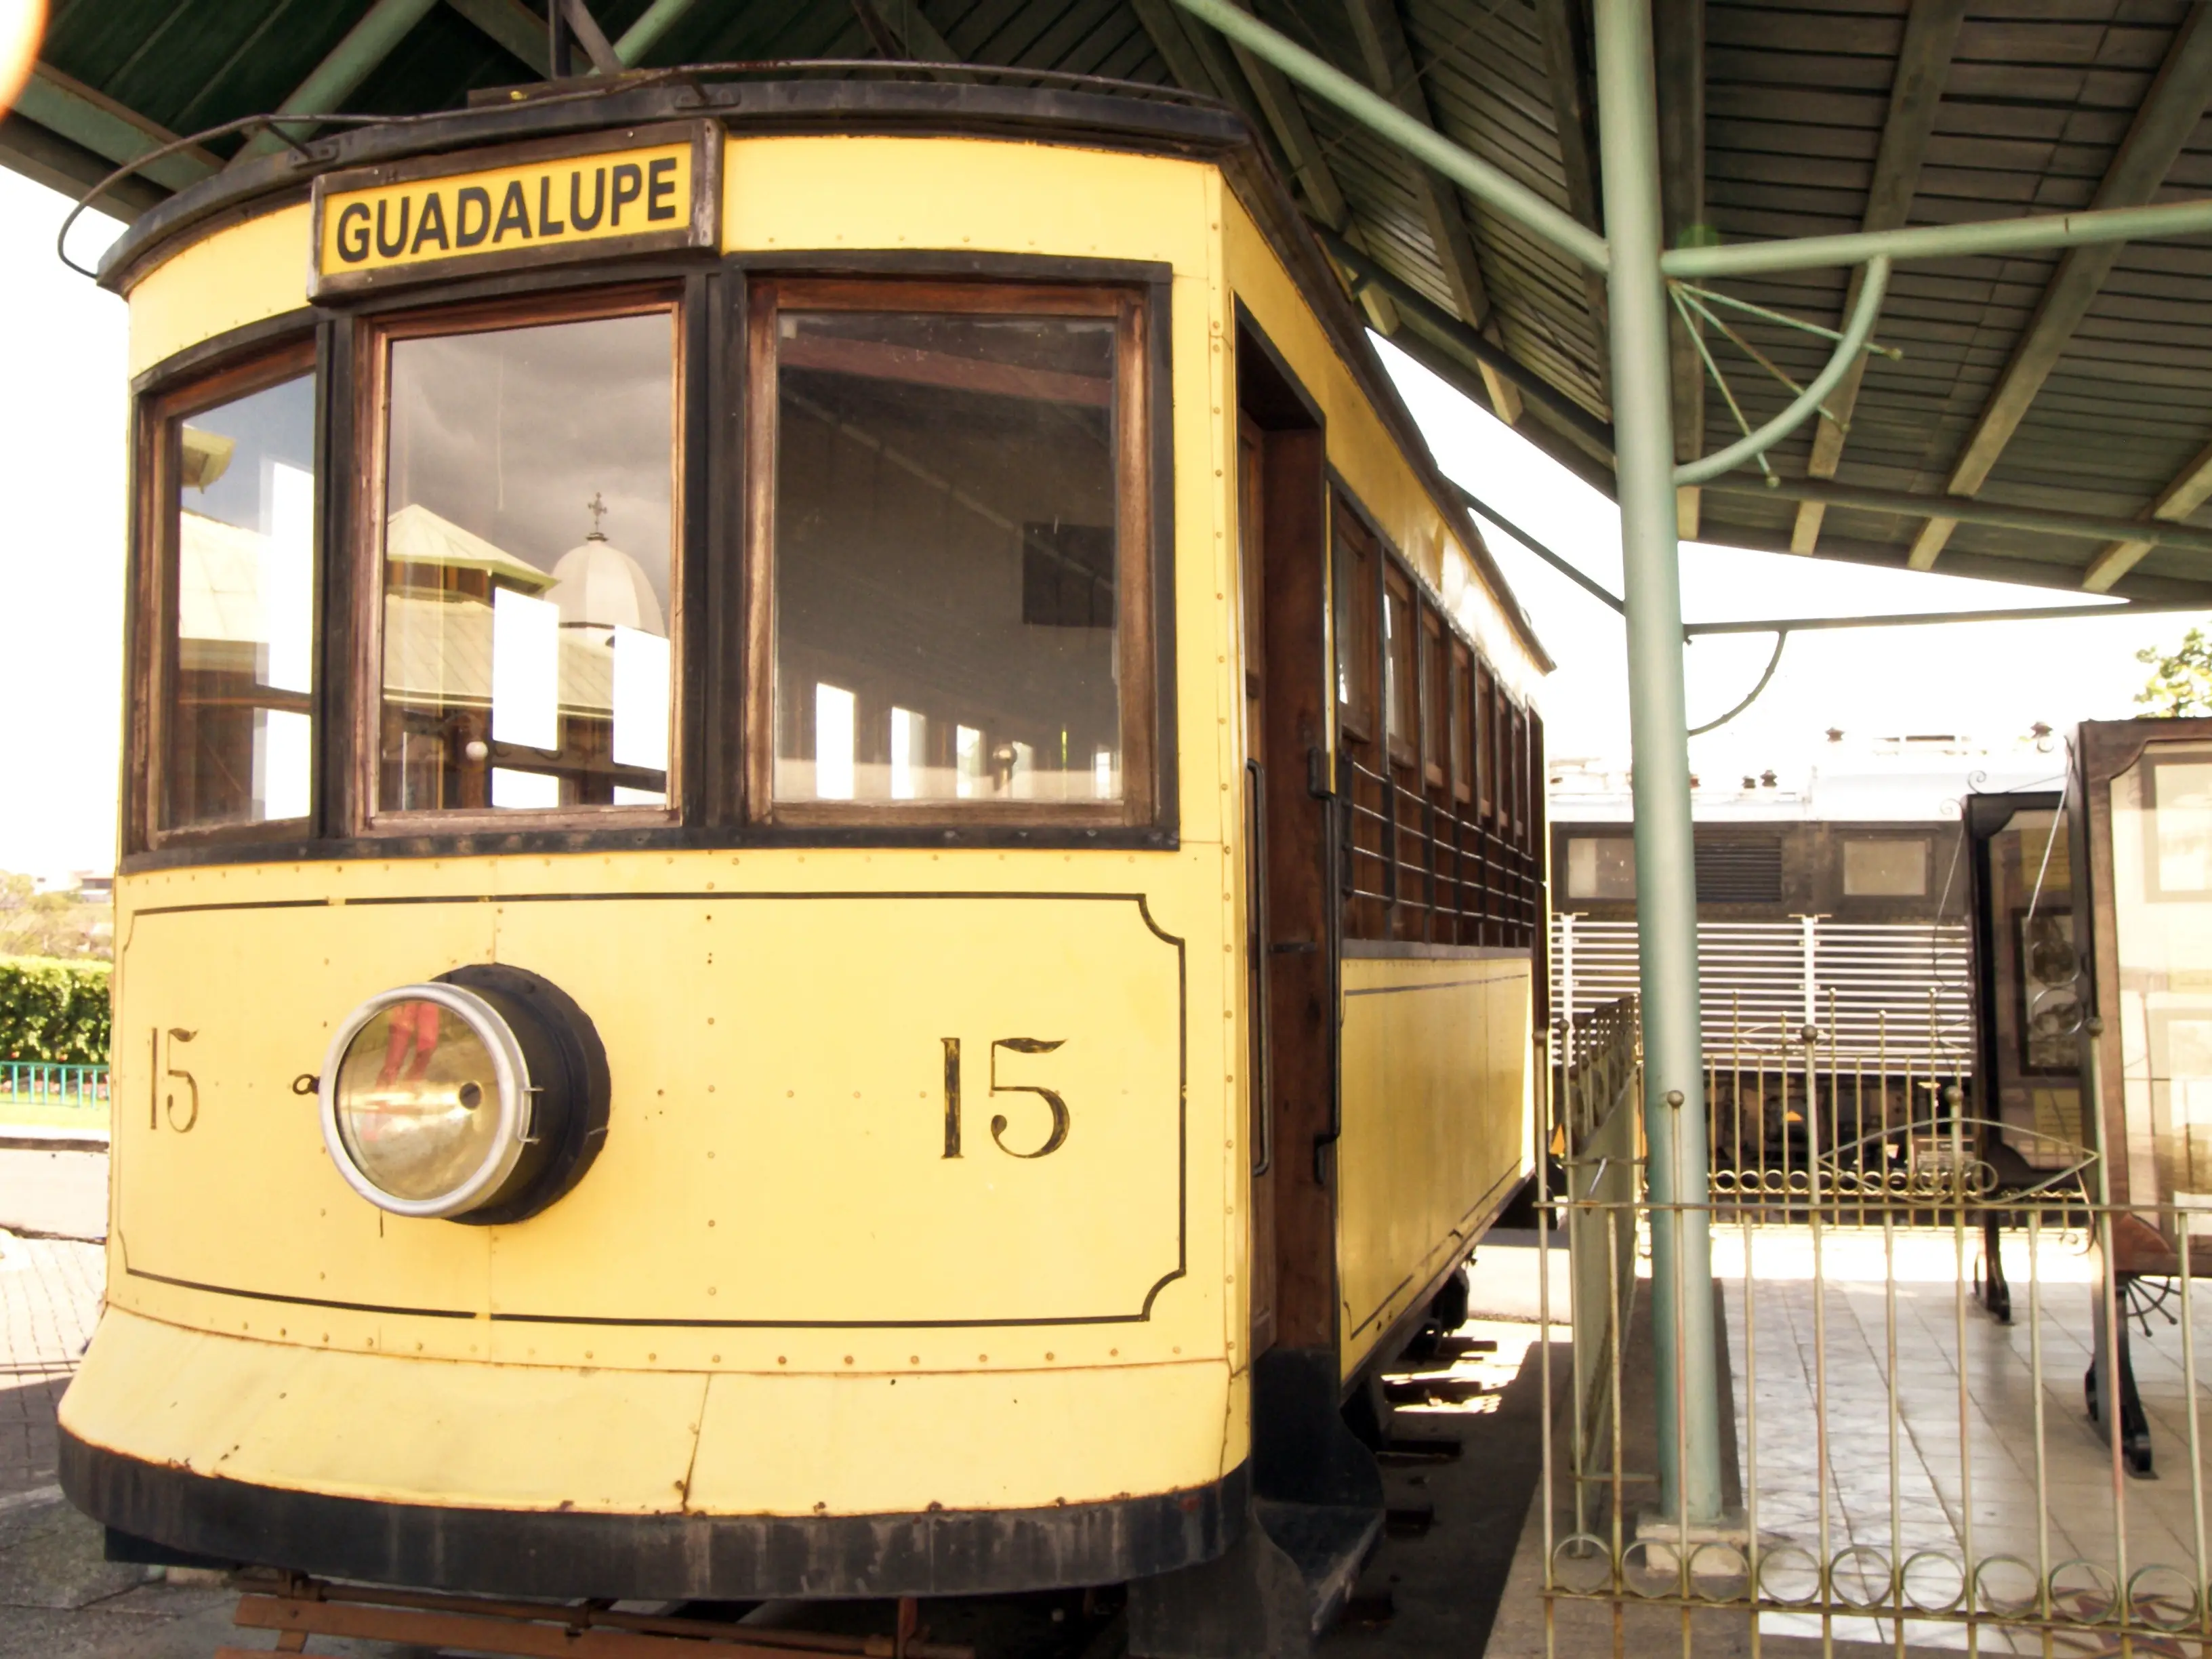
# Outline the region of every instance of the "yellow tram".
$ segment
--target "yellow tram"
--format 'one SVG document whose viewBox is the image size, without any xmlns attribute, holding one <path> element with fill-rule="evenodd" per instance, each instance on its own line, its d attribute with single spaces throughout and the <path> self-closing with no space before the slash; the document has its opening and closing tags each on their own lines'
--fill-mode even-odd
<svg viewBox="0 0 2212 1659">
<path fill-rule="evenodd" d="M 108 1305 L 62 1412 L 64 1487 L 122 1549 L 526 1596 L 892 1596 L 1139 1581 L 1143 1650 L 1174 1650 L 1175 1586 L 1250 1566 L 1297 1507 L 1380 1519 L 1338 1408 L 1419 1323 L 1533 1165 L 1543 1047 L 1540 647 L 1432 465 L 1286 192 L 1225 111 L 1091 88 L 732 81 L 482 94 L 468 112 L 362 130 L 236 167 L 141 219 L 101 269 L 131 305 L 134 497 Z"/>
</svg>

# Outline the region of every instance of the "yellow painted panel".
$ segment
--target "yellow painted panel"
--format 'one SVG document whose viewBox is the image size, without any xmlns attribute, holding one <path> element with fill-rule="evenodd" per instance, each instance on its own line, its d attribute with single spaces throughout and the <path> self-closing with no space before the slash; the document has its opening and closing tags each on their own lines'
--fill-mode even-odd
<svg viewBox="0 0 2212 1659">
<path fill-rule="evenodd" d="M 720 1375 L 713 1379 L 690 1492 L 693 1509 L 846 1513 L 1036 1506 L 1189 1487 L 1219 1479 L 1243 1455 L 1224 1447 L 1224 1402 L 1231 1384 L 1226 1366 L 1212 1363 L 1002 1374 L 816 1376 Z"/>
<path fill-rule="evenodd" d="M 61 1422 L 79 1438 L 146 1462 L 278 1487 L 392 1502 L 619 1513 L 870 1514 L 945 1508 L 1033 1507 L 1186 1488 L 1218 1480 L 1245 1455 L 1227 1400 L 1231 1375 L 1220 1361 L 1054 1371 L 748 1376 L 447 1362 L 328 1351 L 196 1332 L 112 1310 L 61 1407 Z"/>
<path fill-rule="evenodd" d="M 726 250 L 896 249 L 976 250 L 1169 263 L 1179 276 L 1205 276 L 1212 234 L 1205 212 L 1209 168 L 1194 162 L 985 138 L 808 137 L 731 139 L 725 149 L 723 241 Z"/>
<path fill-rule="evenodd" d="M 1354 957 L 1343 963 L 1342 1133 L 1339 1149 L 1339 1261 L 1342 1370 L 1349 1376 L 1431 1279 L 1472 1247 L 1480 1228 L 1529 1168 L 1530 967 L 1526 956 L 1427 959 Z"/>
<path fill-rule="evenodd" d="M 129 368 L 133 376 L 187 347 L 229 330 L 306 307 L 307 264 L 312 253 L 309 208 L 304 203 L 257 216 L 183 247 L 143 277 L 130 291 Z"/>
</svg>

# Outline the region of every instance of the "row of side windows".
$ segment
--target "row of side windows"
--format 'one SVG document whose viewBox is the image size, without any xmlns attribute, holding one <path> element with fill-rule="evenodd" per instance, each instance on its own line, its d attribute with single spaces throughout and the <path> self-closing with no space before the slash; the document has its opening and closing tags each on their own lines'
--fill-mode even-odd
<svg viewBox="0 0 2212 1659">
<path fill-rule="evenodd" d="M 662 285 L 363 320 L 349 367 L 356 453 L 324 483 L 349 490 L 350 545 L 318 564 L 317 385 L 313 345 L 301 341 L 142 402 L 137 769 L 143 783 L 132 844 L 301 836 L 315 811 L 319 756 L 353 765 L 349 832 L 696 822 L 700 781 L 680 763 L 699 709 L 681 694 L 709 669 L 705 599 L 687 579 L 687 319 L 698 289 Z M 720 650 L 746 662 L 740 813 L 758 823 L 1145 825 L 1158 821 L 1146 295 L 1136 289 L 781 279 L 754 283 L 746 298 L 748 404 L 714 460 L 747 478 L 744 592 Z M 344 677 L 353 732 L 318 733 L 319 680 Z M 350 663 L 321 648 L 332 627 L 353 643 Z"/>
<path fill-rule="evenodd" d="M 1346 815 L 1340 876 L 1346 938 L 1432 944 L 1528 946 L 1538 941 L 1542 918 L 1542 726 L 1535 714 L 1514 703 L 1492 669 L 1360 519 L 1340 502 L 1334 519 L 1334 623 L 1340 793 Z"/>
<path fill-rule="evenodd" d="M 1930 847 L 1926 837 L 1893 836 L 1842 837 L 1839 855 L 1840 892 L 1846 898 L 1923 898 L 1929 893 Z M 1781 853 L 1779 842 L 1723 842 L 1700 841 L 1694 848 L 1699 898 L 1705 902 L 1779 903 L 1784 898 Z M 1623 835 L 1566 838 L 1565 896 L 1570 900 L 1627 902 L 1637 897 L 1632 839 Z"/>
</svg>

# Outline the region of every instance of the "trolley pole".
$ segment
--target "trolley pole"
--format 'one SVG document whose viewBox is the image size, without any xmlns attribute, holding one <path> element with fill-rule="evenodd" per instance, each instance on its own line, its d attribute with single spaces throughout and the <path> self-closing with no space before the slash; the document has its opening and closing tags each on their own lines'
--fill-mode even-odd
<svg viewBox="0 0 2212 1659">
<path fill-rule="evenodd" d="M 1708 1182 L 1693 858 L 1679 568 L 1668 309 L 1661 266 L 1663 237 L 1650 0 L 1595 0 L 1595 46 L 1608 271 L 1617 480 L 1623 543 L 1646 1131 L 1653 1261 L 1652 1295 L 1661 1516 L 1712 1523 L 1721 1510 Z"/>
</svg>

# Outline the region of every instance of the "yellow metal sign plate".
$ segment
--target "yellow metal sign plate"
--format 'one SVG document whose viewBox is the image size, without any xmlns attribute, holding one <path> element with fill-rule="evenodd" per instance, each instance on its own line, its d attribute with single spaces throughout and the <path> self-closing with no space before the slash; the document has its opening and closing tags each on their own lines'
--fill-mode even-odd
<svg viewBox="0 0 2212 1659">
<path fill-rule="evenodd" d="M 461 156 L 443 156 L 326 175 L 314 184 L 309 297 L 588 258 L 715 246 L 720 147 L 708 123 L 690 123 L 594 135 L 589 149 L 566 139 Z"/>
</svg>

